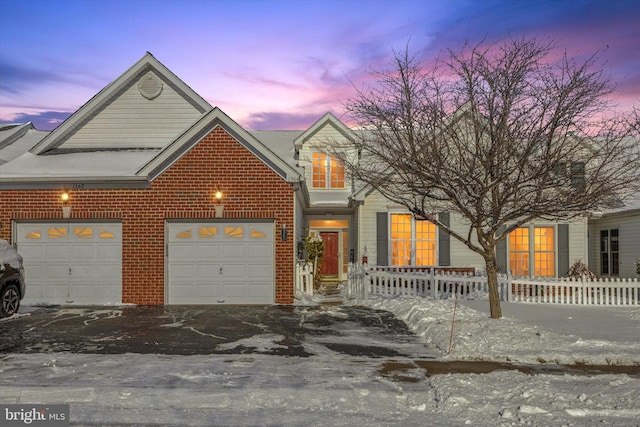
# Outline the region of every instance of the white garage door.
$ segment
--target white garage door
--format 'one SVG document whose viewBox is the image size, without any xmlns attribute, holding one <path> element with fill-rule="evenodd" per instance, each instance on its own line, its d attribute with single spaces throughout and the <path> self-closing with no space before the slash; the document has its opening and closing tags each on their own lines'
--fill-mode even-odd
<svg viewBox="0 0 640 427">
<path fill-rule="evenodd" d="M 17 236 L 18 250 L 24 259 L 25 276 L 27 287 L 23 304 L 118 304 L 122 302 L 122 240 L 120 223 L 67 223 L 50 222 L 46 223 L 17 223 Z"/>
<path fill-rule="evenodd" d="M 208 223 L 167 223 L 168 259 L 168 281 L 167 304 L 274 304 L 274 229 L 273 222 L 228 222 L 222 223 L 210 222 Z"/>
</svg>

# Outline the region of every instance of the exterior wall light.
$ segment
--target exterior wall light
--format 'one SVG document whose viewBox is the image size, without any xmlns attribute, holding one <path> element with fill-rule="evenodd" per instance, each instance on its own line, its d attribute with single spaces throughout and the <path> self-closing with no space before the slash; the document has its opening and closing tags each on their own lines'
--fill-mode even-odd
<svg viewBox="0 0 640 427">
<path fill-rule="evenodd" d="M 219 190 L 216 190 L 214 196 L 217 204 L 215 206 L 215 217 L 218 218 L 222 218 L 224 213 L 224 205 L 220 204 L 223 197 L 223 193 Z"/>
<path fill-rule="evenodd" d="M 60 199 L 62 203 L 62 208 L 63 218 L 70 218 L 71 210 L 70 199 L 70 195 L 67 191 L 63 191 L 61 195 L 60 194 Z"/>
</svg>

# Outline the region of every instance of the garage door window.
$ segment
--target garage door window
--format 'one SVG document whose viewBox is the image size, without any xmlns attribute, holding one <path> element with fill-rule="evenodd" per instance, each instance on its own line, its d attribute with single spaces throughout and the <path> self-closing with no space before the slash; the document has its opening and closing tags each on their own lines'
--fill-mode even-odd
<svg viewBox="0 0 640 427">
<path fill-rule="evenodd" d="M 93 237 L 93 229 L 91 228 L 74 228 L 74 234 L 77 238 L 82 239 L 92 239 Z"/>
<path fill-rule="evenodd" d="M 266 238 L 266 234 L 264 232 L 253 229 L 252 228 L 250 234 L 251 238 L 261 239 L 259 238 Z"/>
<path fill-rule="evenodd" d="M 215 227 L 202 227 L 200 228 L 199 229 L 199 237 L 202 238 L 212 238 L 216 236 L 217 234 L 217 228 Z"/>
<path fill-rule="evenodd" d="M 49 239 L 56 239 L 65 238 L 67 235 L 67 228 L 65 227 L 56 227 L 52 228 L 48 228 L 48 235 Z"/>
<path fill-rule="evenodd" d="M 225 230 L 225 235 L 228 237 L 235 239 L 239 239 L 243 238 L 243 228 L 239 227 L 226 227 Z"/>
<path fill-rule="evenodd" d="M 176 238 L 183 239 L 188 239 L 192 237 L 191 229 L 183 231 L 177 233 L 176 236 Z"/>
<path fill-rule="evenodd" d="M 103 229 L 100 229 L 100 238 L 103 239 L 115 239 L 116 237 L 117 236 L 113 233 Z"/>
<path fill-rule="evenodd" d="M 33 231 L 28 233 L 25 237 L 25 238 L 30 239 L 40 239 L 41 237 L 41 230 L 35 230 Z"/>
</svg>

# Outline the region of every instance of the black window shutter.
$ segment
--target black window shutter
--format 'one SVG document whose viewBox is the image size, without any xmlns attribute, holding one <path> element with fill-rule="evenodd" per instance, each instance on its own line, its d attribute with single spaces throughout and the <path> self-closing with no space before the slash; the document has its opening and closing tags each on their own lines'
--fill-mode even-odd
<svg viewBox="0 0 640 427">
<path fill-rule="evenodd" d="M 497 269 L 499 273 L 509 273 L 507 259 L 507 242 L 508 236 L 505 239 L 496 244 L 496 263 Z M 500 227 L 497 234 L 500 235 L 504 231 L 505 227 Z"/>
<path fill-rule="evenodd" d="M 569 262 L 569 224 L 560 224 L 557 226 L 558 234 L 558 269 L 557 276 L 560 277 L 566 275 L 570 267 Z"/>
<path fill-rule="evenodd" d="M 377 265 L 384 266 L 388 265 L 388 246 L 389 242 L 388 233 L 388 212 L 376 212 L 376 232 L 377 240 L 376 245 Z"/>
<path fill-rule="evenodd" d="M 451 236 L 447 233 L 441 229 L 438 232 L 438 258 L 440 266 L 451 266 L 451 243 L 450 245 Z M 446 211 L 439 213 L 439 221 L 446 226 L 450 226 L 450 213 Z"/>
</svg>

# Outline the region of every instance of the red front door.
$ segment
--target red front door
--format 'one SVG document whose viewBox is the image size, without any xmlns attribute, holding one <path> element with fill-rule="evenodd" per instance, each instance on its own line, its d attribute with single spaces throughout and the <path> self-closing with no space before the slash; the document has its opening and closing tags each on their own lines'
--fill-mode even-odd
<svg viewBox="0 0 640 427">
<path fill-rule="evenodd" d="M 339 268 L 339 232 L 320 232 L 320 236 L 324 243 L 324 249 L 323 262 L 321 268 L 320 274 L 324 276 L 338 276 Z"/>
</svg>

